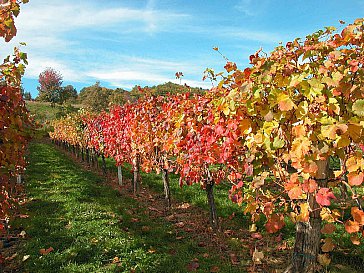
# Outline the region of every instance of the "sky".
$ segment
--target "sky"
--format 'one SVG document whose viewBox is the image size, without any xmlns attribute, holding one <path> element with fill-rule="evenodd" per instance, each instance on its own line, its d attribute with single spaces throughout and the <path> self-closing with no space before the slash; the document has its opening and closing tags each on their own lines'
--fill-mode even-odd
<svg viewBox="0 0 364 273">
<path fill-rule="evenodd" d="M 12 53 L 12 48 L 22 42 L 27 43 L 21 50 L 27 53 L 29 62 L 23 80 L 24 89 L 36 97 L 39 74 L 49 66 L 63 75 L 63 85 L 72 84 L 78 91 L 99 81 L 101 85 L 113 89 L 118 87 L 130 90 L 134 85 L 150 86 L 164 83 L 170 81 L 180 83 L 175 77 L 175 72 L 183 72 L 182 84 L 206 88 L 211 88 L 211 82 L 202 80 L 205 68 L 211 68 L 218 72 L 223 71 L 226 60 L 212 48 L 217 47 L 229 60 L 237 63 L 239 68 L 243 69 L 249 65 L 249 56 L 261 48 L 268 53 L 281 43 L 285 43 L 299 37 L 303 37 L 327 26 L 335 26 L 340 28 L 339 19 L 351 24 L 356 18 L 364 17 L 364 0 L 282 0 L 227 0 L 223 1 L 207 0 L 101 0 L 30 0 L 29 4 L 22 5 L 20 14 L 16 20 L 18 35 L 9 43 L 0 47 L 0 59 Z"/>
</svg>

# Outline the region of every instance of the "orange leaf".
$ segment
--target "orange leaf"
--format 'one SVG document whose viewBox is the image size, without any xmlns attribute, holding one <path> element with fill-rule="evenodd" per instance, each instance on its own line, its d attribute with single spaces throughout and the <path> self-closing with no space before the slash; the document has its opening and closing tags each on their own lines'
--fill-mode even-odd
<svg viewBox="0 0 364 273">
<path fill-rule="evenodd" d="M 355 173 L 350 173 L 347 175 L 349 184 L 352 186 L 358 186 L 362 184 L 364 178 L 364 174 L 362 172 L 359 174 L 358 175 L 355 171 Z"/>
<path fill-rule="evenodd" d="M 302 189 L 307 193 L 312 193 L 317 189 L 318 185 L 315 180 L 311 179 L 304 181 L 304 183 L 302 185 Z"/>
<path fill-rule="evenodd" d="M 284 227 L 285 223 L 284 224 L 284 219 L 282 215 L 273 214 L 268 220 L 268 221 L 265 226 L 266 229 L 268 233 L 274 233 L 278 231 Z"/>
<path fill-rule="evenodd" d="M 358 222 L 349 220 L 345 224 L 345 228 L 348 233 L 354 233 L 359 231 L 360 229 L 359 223 Z"/>
<path fill-rule="evenodd" d="M 364 225 L 364 212 L 357 207 L 352 207 L 351 209 L 351 213 L 355 221 L 359 223 L 360 225 Z"/>
</svg>

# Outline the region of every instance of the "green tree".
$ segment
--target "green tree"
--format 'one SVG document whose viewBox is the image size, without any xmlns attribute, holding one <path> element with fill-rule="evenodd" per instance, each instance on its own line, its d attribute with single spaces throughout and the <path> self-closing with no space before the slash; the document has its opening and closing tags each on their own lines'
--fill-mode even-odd
<svg viewBox="0 0 364 273">
<path fill-rule="evenodd" d="M 79 102 L 83 104 L 92 111 L 97 112 L 108 109 L 109 105 L 109 97 L 112 93 L 112 89 L 104 88 L 106 87 L 101 87 L 100 82 L 96 82 L 94 85 L 87 87 L 83 88 L 80 92 L 79 97 Z"/>
<path fill-rule="evenodd" d="M 74 102 L 77 98 L 78 96 L 77 91 L 72 85 L 68 85 L 64 87 L 60 90 L 59 101 L 59 103 L 62 104 L 68 101 L 69 102 Z"/>
</svg>

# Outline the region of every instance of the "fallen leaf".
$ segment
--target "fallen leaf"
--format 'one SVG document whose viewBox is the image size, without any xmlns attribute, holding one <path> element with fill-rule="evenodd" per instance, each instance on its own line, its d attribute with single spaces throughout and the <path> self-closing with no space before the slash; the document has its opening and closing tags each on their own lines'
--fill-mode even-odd
<svg viewBox="0 0 364 273">
<path fill-rule="evenodd" d="M 263 238 L 263 236 L 259 233 L 253 233 L 252 232 L 251 237 L 255 239 L 259 239 L 259 240 Z"/>
<path fill-rule="evenodd" d="M 191 263 L 187 265 L 187 269 L 189 272 L 194 271 L 196 271 L 199 267 L 199 263 L 195 261 L 191 262 Z"/>
<path fill-rule="evenodd" d="M 255 264 L 262 264 L 262 262 L 264 258 L 264 253 L 255 249 L 254 253 L 253 251 L 253 255 L 252 259 Z"/>
<path fill-rule="evenodd" d="M 191 205 L 188 203 L 182 203 L 182 204 L 177 207 L 177 208 L 182 209 L 186 209 L 190 207 Z"/>
<path fill-rule="evenodd" d="M 39 253 L 42 255 L 47 255 L 54 250 L 53 247 L 49 247 L 48 249 L 40 249 Z"/>
<path fill-rule="evenodd" d="M 185 225 L 185 223 L 183 222 L 179 222 L 173 225 L 178 228 L 183 228 Z"/>
<path fill-rule="evenodd" d="M 140 219 L 137 218 L 133 218 L 132 217 L 131 222 L 136 223 L 136 222 L 140 222 Z"/>
<path fill-rule="evenodd" d="M 236 254 L 235 253 L 231 253 L 230 256 L 230 260 L 233 265 L 237 265 L 240 264 L 239 260 Z"/>
<path fill-rule="evenodd" d="M 16 253 L 12 255 L 13 256 L 7 257 L 4 259 L 7 261 L 11 261 L 17 257 L 19 255 Z"/>
<path fill-rule="evenodd" d="M 151 253 L 152 254 L 156 252 L 156 250 L 155 249 L 151 247 L 148 251 L 148 253 Z"/>
<path fill-rule="evenodd" d="M 152 229 L 148 226 L 142 226 L 142 231 L 144 232 L 148 232 Z"/>
<path fill-rule="evenodd" d="M 209 256 L 209 254 L 208 253 L 204 253 L 202 256 L 205 258 L 208 258 Z"/>
<path fill-rule="evenodd" d="M 120 258 L 116 256 L 116 257 L 113 258 L 112 264 L 120 263 Z"/>
<path fill-rule="evenodd" d="M 216 273 L 220 271 L 220 268 L 218 266 L 214 266 L 210 269 L 210 273 Z"/>
</svg>

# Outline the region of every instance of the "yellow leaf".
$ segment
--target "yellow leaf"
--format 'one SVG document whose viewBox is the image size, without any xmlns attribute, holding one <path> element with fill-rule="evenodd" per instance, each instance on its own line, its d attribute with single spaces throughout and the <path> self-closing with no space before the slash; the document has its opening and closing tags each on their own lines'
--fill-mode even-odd
<svg viewBox="0 0 364 273">
<path fill-rule="evenodd" d="M 305 203 L 300 204 L 300 213 L 296 218 L 297 221 L 302 222 L 308 222 L 309 218 L 309 205 L 306 201 Z"/>
<path fill-rule="evenodd" d="M 358 170 L 360 166 L 358 163 L 358 161 L 356 157 L 354 156 L 349 158 L 348 158 L 345 165 L 346 165 L 347 170 L 349 173 L 354 172 Z"/>
</svg>

